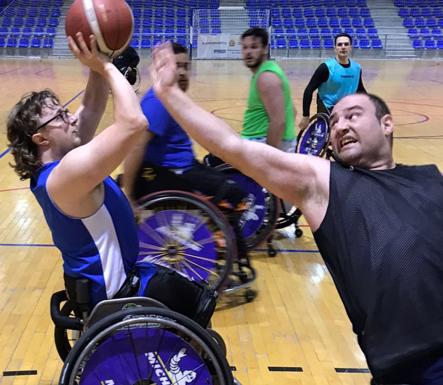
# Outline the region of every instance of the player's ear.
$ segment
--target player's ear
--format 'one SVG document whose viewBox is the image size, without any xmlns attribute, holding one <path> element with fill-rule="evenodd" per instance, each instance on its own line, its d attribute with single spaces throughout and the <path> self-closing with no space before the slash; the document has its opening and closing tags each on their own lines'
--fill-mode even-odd
<svg viewBox="0 0 443 385">
<path fill-rule="evenodd" d="M 393 134 L 394 129 L 394 125 L 392 115 L 388 114 L 386 114 L 381 118 L 380 122 L 384 132 L 385 136 L 389 136 Z"/>
<path fill-rule="evenodd" d="M 36 132 L 36 133 L 32 135 L 32 142 L 38 146 L 44 146 L 49 144 L 49 140 L 45 137 L 43 133 L 39 132 Z"/>
</svg>

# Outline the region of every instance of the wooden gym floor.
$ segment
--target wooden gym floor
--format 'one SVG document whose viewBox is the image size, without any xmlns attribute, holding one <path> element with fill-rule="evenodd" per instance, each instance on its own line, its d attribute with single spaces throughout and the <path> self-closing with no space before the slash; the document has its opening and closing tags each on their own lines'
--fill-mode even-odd
<svg viewBox="0 0 443 385">
<path fill-rule="evenodd" d="M 228 360 L 235 369 L 235 376 L 245 385 L 301 384 L 306 385 L 367 385 L 370 378 L 364 358 L 358 346 L 333 283 L 318 253 L 309 229 L 303 226 L 304 236 L 295 240 L 292 229 L 284 230 L 273 244 L 280 250 L 276 258 L 268 258 L 264 248 L 252 253 L 253 264 L 258 269 L 258 279 L 255 286 L 260 295 L 251 303 L 223 308 L 215 313 L 214 326 L 224 337 L 228 346 Z M 0 384 L 57 385 L 61 364 L 54 347 L 53 328 L 49 315 L 49 300 L 52 293 L 63 288 L 60 256 L 52 242 L 41 212 L 27 188 L 28 182 L 21 182 L 8 165 L 11 159 L 7 149 L 5 132 L 7 114 L 22 94 L 30 90 L 51 87 L 66 102 L 84 88 L 87 72 L 74 60 L 52 61 L 2 59 L 0 63 L 0 120 Z M 443 171 L 443 105 L 442 98 L 443 61 L 362 61 L 364 84 L 369 91 L 380 95 L 389 103 L 396 122 L 395 155 L 397 162 L 412 164 L 436 163 Z M 250 73 L 239 61 L 201 61 L 193 63 L 190 95 L 202 105 L 239 130 L 248 92 Z M 291 82 L 295 104 L 300 112 L 302 93 L 312 73 L 320 62 L 316 60 L 279 61 L 286 71 Z M 142 91 L 149 87 L 148 58 L 144 58 L 140 67 L 142 78 Z M 110 102 L 101 127 L 111 123 L 112 106 Z"/>
</svg>

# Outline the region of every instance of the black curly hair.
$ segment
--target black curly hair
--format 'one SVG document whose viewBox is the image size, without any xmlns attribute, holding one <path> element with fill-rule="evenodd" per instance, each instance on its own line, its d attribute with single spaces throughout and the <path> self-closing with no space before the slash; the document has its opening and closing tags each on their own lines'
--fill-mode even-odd
<svg viewBox="0 0 443 385">
<path fill-rule="evenodd" d="M 38 157 L 38 150 L 37 146 L 32 140 L 32 136 L 36 133 L 39 123 L 39 119 L 42 115 L 42 111 L 43 107 L 47 106 L 49 100 L 55 104 L 61 104 L 58 98 L 49 88 L 38 92 L 31 92 L 23 96 L 19 102 L 14 107 L 9 114 L 7 124 L 7 136 L 9 143 L 8 145 L 14 158 L 15 164 L 10 164 L 22 180 L 29 179 L 42 164 Z"/>
</svg>

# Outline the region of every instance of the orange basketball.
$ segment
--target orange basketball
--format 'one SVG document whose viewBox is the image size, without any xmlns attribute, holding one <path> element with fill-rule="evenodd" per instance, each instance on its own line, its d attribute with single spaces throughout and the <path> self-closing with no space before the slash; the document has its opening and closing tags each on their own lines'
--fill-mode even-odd
<svg viewBox="0 0 443 385">
<path fill-rule="evenodd" d="M 81 32 L 89 47 L 89 35 L 92 34 L 96 35 L 99 51 L 112 57 L 116 56 L 127 47 L 132 37 L 134 24 L 132 11 L 128 4 L 123 0 L 75 0 L 69 9 L 65 19 L 65 34 L 74 38 L 77 32 Z"/>
</svg>

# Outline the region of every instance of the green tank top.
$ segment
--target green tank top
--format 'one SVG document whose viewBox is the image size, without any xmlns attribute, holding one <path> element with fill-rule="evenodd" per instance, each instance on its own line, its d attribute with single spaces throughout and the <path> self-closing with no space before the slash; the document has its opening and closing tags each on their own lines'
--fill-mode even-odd
<svg viewBox="0 0 443 385">
<path fill-rule="evenodd" d="M 263 103 L 258 92 L 256 82 L 258 78 L 263 72 L 268 71 L 275 73 L 280 79 L 282 83 L 285 108 L 285 115 L 286 125 L 283 137 L 284 140 L 291 140 L 295 139 L 294 112 L 290 86 L 287 78 L 280 66 L 276 62 L 268 60 L 262 63 L 257 71 L 253 76 L 251 80 L 247 106 L 247 108 L 244 114 L 243 127 L 241 135 L 245 139 L 254 138 L 267 137 L 269 123 L 269 119 Z"/>
</svg>

